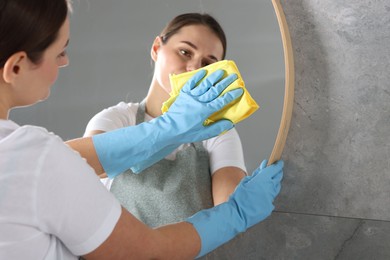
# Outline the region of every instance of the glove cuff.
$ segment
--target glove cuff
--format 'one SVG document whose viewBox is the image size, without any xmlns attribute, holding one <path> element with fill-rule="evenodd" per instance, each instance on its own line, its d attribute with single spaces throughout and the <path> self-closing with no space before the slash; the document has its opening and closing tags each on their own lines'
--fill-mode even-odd
<svg viewBox="0 0 390 260">
<path fill-rule="evenodd" d="M 167 141 L 161 135 L 161 130 L 158 125 L 147 123 L 143 123 L 138 125 L 119 129 L 101 134 L 92 137 L 96 152 L 100 162 L 108 177 L 112 178 L 125 171 L 132 166 L 144 161 L 154 154 L 160 149 L 166 145 L 161 144 L 161 139 Z"/>
<path fill-rule="evenodd" d="M 232 239 L 238 234 L 246 230 L 245 222 L 240 215 L 237 206 L 233 203 L 229 201 L 209 209 L 200 211 L 186 220 L 188 222 L 192 224 L 198 233 L 201 239 L 201 250 L 198 255 L 197 258 L 201 257 L 217 248 L 218 247 Z"/>
</svg>

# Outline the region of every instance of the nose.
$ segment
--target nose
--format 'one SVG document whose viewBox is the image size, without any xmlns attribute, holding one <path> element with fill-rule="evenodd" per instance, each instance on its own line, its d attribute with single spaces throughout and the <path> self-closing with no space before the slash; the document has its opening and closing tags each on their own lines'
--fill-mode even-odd
<svg viewBox="0 0 390 260">
<path fill-rule="evenodd" d="M 201 60 L 196 59 L 192 59 L 192 60 L 187 62 L 187 69 L 186 67 L 187 72 L 190 71 L 196 70 L 202 67 L 202 64 Z"/>
</svg>

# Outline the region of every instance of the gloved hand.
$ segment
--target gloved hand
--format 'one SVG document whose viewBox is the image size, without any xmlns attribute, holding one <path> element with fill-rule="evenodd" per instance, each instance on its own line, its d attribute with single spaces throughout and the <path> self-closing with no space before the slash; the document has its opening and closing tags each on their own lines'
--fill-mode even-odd
<svg viewBox="0 0 390 260">
<path fill-rule="evenodd" d="M 280 191 L 281 187 L 281 182 L 283 175 L 283 161 L 279 161 L 267 167 L 267 160 L 263 160 L 259 168 L 255 170 L 253 174 L 244 178 L 230 197 L 228 201 L 209 209 L 200 211 L 185 221 L 192 223 L 201 238 L 201 250 L 197 257 L 200 257 L 206 254 L 235 237 L 237 234 L 245 231 L 250 227 L 268 217 L 274 209 L 273 201 Z"/>
<path fill-rule="evenodd" d="M 165 143 L 159 145 L 160 150 L 145 160 L 135 165 L 130 168 L 134 173 L 138 173 L 157 162 L 168 155 L 180 145 L 186 143 L 196 142 L 211 138 L 219 134 L 224 131 L 231 129 L 234 125 L 228 120 L 220 120 L 220 121 L 208 126 L 203 125 L 203 122 L 213 113 L 220 110 L 228 103 L 235 99 L 243 93 L 242 89 L 233 90 L 225 94 L 223 99 L 217 98 L 222 92 L 222 91 L 237 79 L 237 74 L 232 74 L 221 80 L 224 74 L 224 70 L 218 70 L 213 73 L 204 80 L 195 88 L 197 82 L 204 77 L 206 71 L 203 70 L 190 79 L 182 89 L 178 97 L 166 113 L 158 118 L 160 127 L 164 129 L 172 128 L 175 133 L 175 139 L 168 147 Z"/>
<path fill-rule="evenodd" d="M 221 129 L 228 130 L 234 126 L 230 120 L 221 120 L 209 126 L 206 126 L 202 123 L 213 113 L 220 110 L 230 102 L 242 95 L 243 91 L 241 88 L 230 91 L 224 94 L 223 97 L 218 97 L 222 92 L 226 88 L 237 79 L 237 74 L 231 74 L 222 80 L 224 74 L 224 70 L 217 70 L 205 79 L 195 88 L 197 82 L 204 77 L 206 71 L 202 70 L 196 74 L 183 87 L 178 97 L 166 113 L 161 116 L 158 120 L 159 125 L 164 128 L 171 128 L 176 131 L 174 138 L 178 144 L 201 141 L 215 136 L 221 133 Z"/>
<path fill-rule="evenodd" d="M 167 152 L 184 143 L 196 142 L 213 137 L 232 128 L 233 124 L 228 120 L 221 120 L 209 126 L 204 126 L 203 122 L 213 113 L 220 110 L 235 99 L 242 95 L 243 89 L 237 89 L 227 92 L 223 96 L 219 96 L 225 88 L 238 77 L 233 73 L 222 80 L 224 72 L 221 70 L 215 72 L 202 81 L 201 80 L 205 75 L 207 71 L 201 70 L 196 74 L 185 84 L 176 100 L 165 114 L 150 121 L 134 126 L 123 128 L 97 135 L 92 137 L 96 152 L 101 163 L 108 176 L 112 178 L 128 169 L 132 166 L 138 165 L 142 168 L 146 168 L 158 160 L 164 158 Z M 196 85 L 200 82 L 199 86 Z"/>
</svg>

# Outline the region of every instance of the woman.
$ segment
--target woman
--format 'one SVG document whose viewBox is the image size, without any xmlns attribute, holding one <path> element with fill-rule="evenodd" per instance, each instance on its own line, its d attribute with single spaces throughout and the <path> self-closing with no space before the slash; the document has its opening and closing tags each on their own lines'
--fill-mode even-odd
<svg viewBox="0 0 390 260">
<path fill-rule="evenodd" d="M 40 127 L 28 126 L 20 126 L 8 119 L 9 112 L 12 108 L 31 105 L 47 98 L 58 73 L 58 68 L 67 65 L 68 59 L 65 51 L 69 37 L 69 0 L 0 0 L 0 259 L 77 259 L 79 254 L 88 259 L 123 259 L 168 258 L 189 259 L 206 253 L 268 216 L 272 210 L 272 201 L 280 189 L 282 163 L 258 170 L 256 174 L 242 182 L 229 203 L 225 203 L 213 212 L 203 211 L 184 222 L 155 229 L 149 228 L 120 206 L 119 202 L 101 185 L 94 171 L 80 156 L 62 142 L 60 138 Z M 214 223 L 222 223 L 226 218 L 227 222 L 221 228 L 232 231 L 224 237 L 212 235 L 219 233 Z M 240 207 L 243 198 L 262 202 L 260 207 L 253 203 L 254 208 L 246 206 Z M 91 140 L 87 138 L 82 143 L 91 150 L 95 150 Z M 229 211 L 232 215 L 227 218 L 222 217 Z M 191 91 L 183 95 L 192 98 Z M 196 103 L 196 99 L 185 99 L 187 101 Z M 92 201 L 99 197 L 99 204 Z M 135 151 L 144 148 L 135 146 Z M 111 132 L 101 136 L 110 136 Z"/>
<path fill-rule="evenodd" d="M 197 143 L 184 144 L 164 159 L 138 174 L 129 171 L 112 179 L 105 180 L 105 184 L 127 209 L 138 217 L 143 222 L 154 227 L 183 220 L 201 209 L 208 208 L 226 201 L 246 173 L 241 142 L 236 130 L 232 129 L 223 135 Z M 151 50 L 151 57 L 154 62 L 154 74 L 146 99 L 140 103 L 126 103 L 122 102 L 99 113 L 89 122 L 84 136 L 91 136 L 118 128 L 138 124 L 152 119 L 161 115 L 162 104 L 168 99 L 171 88 L 168 74 L 178 74 L 189 71 L 195 70 L 225 58 L 226 50 L 226 38 L 223 30 L 217 21 L 209 14 L 187 13 L 175 17 L 154 40 Z"/>
</svg>

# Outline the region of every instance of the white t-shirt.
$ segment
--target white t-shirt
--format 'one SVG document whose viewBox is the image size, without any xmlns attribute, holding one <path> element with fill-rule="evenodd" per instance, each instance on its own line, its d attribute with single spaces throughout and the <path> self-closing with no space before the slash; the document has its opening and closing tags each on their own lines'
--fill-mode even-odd
<svg viewBox="0 0 390 260">
<path fill-rule="evenodd" d="M 19 126 L 10 120 L 0 120 L 0 259 L 77 259 L 76 255 L 83 255 L 94 250 L 106 240 L 114 228 L 121 214 L 121 208 L 119 202 L 102 186 L 93 170 L 79 154 L 70 148 L 57 136 L 40 127 L 30 126 Z"/>
<path fill-rule="evenodd" d="M 224 134 L 201 142 L 209 154 L 210 164 L 210 171 L 212 175 L 219 169 L 230 166 L 239 168 L 246 172 L 246 170 L 241 142 L 235 127 Z M 86 132 L 94 130 L 106 131 L 111 131 L 120 128 L 135 125 L 136 123 L 136 116 L 139 105 L 139 103 L 130 103 L 120 102 L 115 106 L 105 109 L 93 117 L 89 122 L 86 128 Z M 188 144 L 181 145 L 181 146 L 171 154 L 165 158 L 169 160 L 174 160 L 177 151 L 187 146 Z M 105 179 L 101 181 L 109 188 L 110 188 L 113 179 Z M 151 116 L 145 113 L 145 121 L 149 121 L 153 119 Z"/>
</svg>

